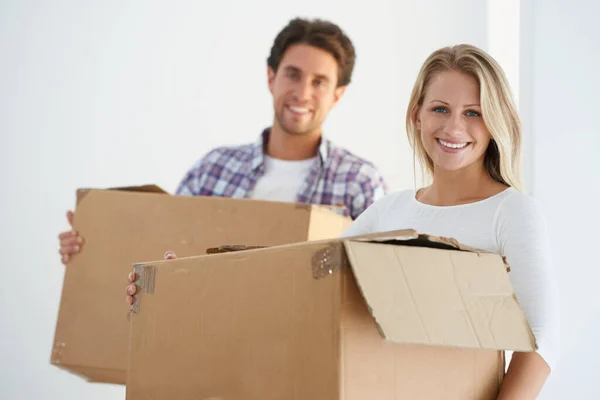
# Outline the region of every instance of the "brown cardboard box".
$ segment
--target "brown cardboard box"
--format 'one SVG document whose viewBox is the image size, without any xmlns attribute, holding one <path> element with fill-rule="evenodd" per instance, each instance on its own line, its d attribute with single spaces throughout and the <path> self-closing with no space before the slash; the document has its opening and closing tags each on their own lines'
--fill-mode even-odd
<svg viewBox="0 0 600 400">
<path fill-rule="evenodd" d="M 158 187 L 150 185 L 122 190 L 80 190 L 74 221 L 75 227 L 87 241 L 82 253 L 74 257 L 66 268 L 64 283 L 51 360 L 53 364 L 97 382 L 126 383 L 129 330 L 129 308 L 125 301 L 124 289 L 127 283 L 127 275 L 136 261 L 161 259 L 166 250 L 173 250 L 179 257 L 202 254 L 209 248 L 225 243 L 238 243 L 267 246 L 337 237 L 352 221 L 333 212 L 330 208 L 297 204 L 209 197 L 188 197 L 167 195 Z"/>
<path fill-rule="evenodd" d="M 136 265 L 138 292 L 131 322 L 130 359 L 126 399 L 183 400 L 214 399 L 272 400 L 289 399 L 333 400 L 398 399 L 495 399 L 504 374 L 504 350 L 531 351 L 535 349 L 534 337 L 516 300 L 503 259 L 498 255 L 477 251 L 450 240 L 421 235 L 413 231 L 401 231 L 379 235 L 290 245 Z"/>
</svg>

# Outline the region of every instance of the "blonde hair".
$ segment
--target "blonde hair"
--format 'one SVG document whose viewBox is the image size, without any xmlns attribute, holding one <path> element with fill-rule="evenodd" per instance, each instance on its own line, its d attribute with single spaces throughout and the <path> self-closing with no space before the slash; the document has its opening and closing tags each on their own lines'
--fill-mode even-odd
<svg viewBox="0 0 600 400">
<path fill-rule="evenodd" d="M 483 120 L 492 138 L 485 154 L 484 164 L 487 171 L 493 179 L 521 191 L 524 191 L 521 168 L 521 124 L 506 76 L 497 62 L 489 54 L 474 46 L 465 44 L 440 49 L 431 54 L 424 63 L 419 73 L 411 95 L 406 116 L 406 124 L 408 139 L 426 177 L 432 178 L 434 167 L 433 162 L 424 149 L 420 134 L 416 128 L 415 119 L 419 108 L 422 104 L 426 92 L 434 76 L 441 72 L 456 71 L 470 75 L 478 81 L 480 89 L 480 100 Z"/>
</svg>

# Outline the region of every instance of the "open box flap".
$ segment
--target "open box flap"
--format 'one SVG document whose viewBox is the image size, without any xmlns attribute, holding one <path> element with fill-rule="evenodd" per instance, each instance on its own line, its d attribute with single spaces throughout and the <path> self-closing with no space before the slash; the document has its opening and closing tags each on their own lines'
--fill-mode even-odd
<svg viewBox="0 0 600 400">
<path fill-rule="evenodd" d="M 392 342 L 506 350 L 531 351 L 536 349 L 534 336 L 517 301 L 502 256 L 473 249 L 455 241 L 426 235 L 419 235 L 412 230 L 345 240 L 344 244 L 348 259 L 360 289 L 383 336 Z"/>
</svg>

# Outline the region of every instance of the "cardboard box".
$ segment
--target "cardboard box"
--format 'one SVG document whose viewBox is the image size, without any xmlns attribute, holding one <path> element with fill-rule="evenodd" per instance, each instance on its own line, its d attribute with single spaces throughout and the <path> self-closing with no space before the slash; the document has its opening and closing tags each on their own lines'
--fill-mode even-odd
<svg viewBox="0 0 600 400">
<path fill-rule="evenodd" d="M 505 371 L 503 350 L 531 351 L 535 349 L 534 336 L 516 300 L 502 257 L 463 246 L 452 240 L 420 235 L 413 231 L 401 231 L 377 235 L 290 245 L 136 265 L 139 288 L 131 321 L 130 359 L 126 399 L 182 400 L 213 399 L 273 400 L 288 399 L 334 400 L 395 399 L 495 399 Z"/>
<path fill-rule="evenodd" d="M 63 290 L 50 363 L 97 382 L 126 383 L 129 330 L 129 308 L 124 299 L 127 276 L 136 261 L 162 259 L 165 250 L 172 250 L 180 257 L 205 254 L 207 249 L 225 243 L 238 243 L 267 246 L 336 237 L 350 224 L 350 220 L 337 214 L 327 207 L 224 198 L 170 196 L 156 186 L 149 185 L 121 190 L 80 190 L 73 225 L 86 240 L 82 253 L 74 257 L 66 268 Z"/>
</svg>

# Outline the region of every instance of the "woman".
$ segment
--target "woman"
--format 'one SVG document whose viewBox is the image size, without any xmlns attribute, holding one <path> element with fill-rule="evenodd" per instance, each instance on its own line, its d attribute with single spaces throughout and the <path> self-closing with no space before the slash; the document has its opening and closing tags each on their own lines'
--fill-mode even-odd
<svg viewBox="0 0 600 400">
<path fill-rule="evenodd" d="M 537 353 L 514 353 L 498 399 L 535 399 L 557 360 L 559 351 L 558 308 L 554 273 L 545 223 L 537 204 L 522 192 L 521 167 L 521 133 L 519 120 L 504 73 L 494 59 L 478 48 L 466 44 L 435 51 L 425 62 L 419 74 L 411 96 L 406 118 L 408 139 L 432 184 L 416 192 L 411 190 L 389 194 L 368 208 L 343 235 L 348 236 L 410 228 L 422 233 L 454 238 L 465 244 L 504 255 L 511 267 L 510 278 L 519 301 L 535 335 L 538 347 Z"/>
<path fill-rule="evenodd" d="M 375 203 L 363 213 L 342 236 L 348 236 L 410 228 L 422 233 L 454 238 L 465 244 L 504 255 L 511 267 L 510 277 L 519 301 L 536 337 L 538 352 L 514 353 L 498 399 L 535 399 L 541 389 L 558 357 L 558 309 L 553 268 L 544 220 L 536 203 L 522 192 L 520 157 L 521 136 L 519 120 L 506 79 L 499 65 L 482 50 L 467 44 L 435 51 L 424 63 L 412 93 L 406 118 L 408 137 L 417 157 L 431 181 L 430 185 L 416 192 L 409 190 L 390 194 Z M 133 303 L 134 284 L 127 287 L 128 303 Z M 169 251 L 164 258 L 175 258 Z M 136 277 L 131 273 L 130 282 Z"/>
</svg>

